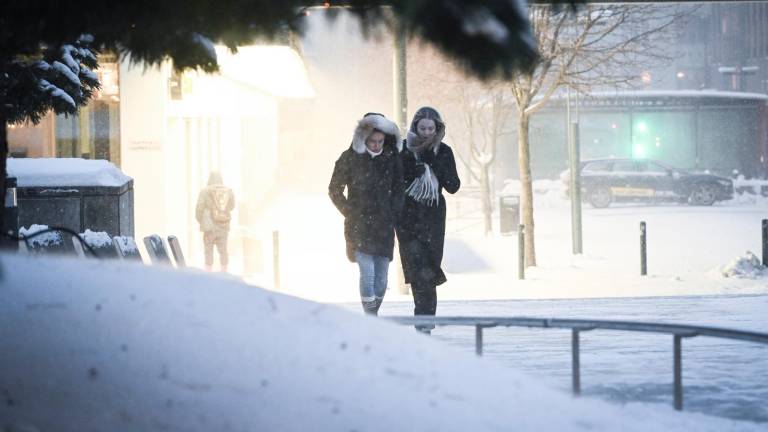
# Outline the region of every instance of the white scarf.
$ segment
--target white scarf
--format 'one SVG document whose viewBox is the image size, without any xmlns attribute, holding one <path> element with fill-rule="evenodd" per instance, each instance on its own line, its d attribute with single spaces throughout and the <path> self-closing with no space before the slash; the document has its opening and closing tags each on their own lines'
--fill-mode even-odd
<svg viewBox="0 0 768 432">
<path fill-rule="evenodd" d="M 439 202 L 439 183 L 436 176 L 428 164 L 424 164 L 425 170 L 423 174 L 412 182 L 406 190 L 406 192 L 411 198 L 420 203 L 427 206 L 436 206 Z M 434 151 L 432 147 L 424 150 L 425 151 Z M 418 153 L 414 153 L 417 161 L 419 160 Z"/>
</svg>

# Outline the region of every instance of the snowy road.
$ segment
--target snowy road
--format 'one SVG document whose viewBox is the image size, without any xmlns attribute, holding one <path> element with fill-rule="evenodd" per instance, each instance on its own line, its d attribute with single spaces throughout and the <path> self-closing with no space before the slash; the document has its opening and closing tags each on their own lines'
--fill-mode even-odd
<svg viewBox="0 0 768 432">
<path fill-rule="evenodd" d="M 764 319 L 768 306 L 768 295 L 742 296 L 672 297 L 555 300 L 451 301 L 439 302 L 439 315 L 484 316 L 520 316 L 630 320 L 715 326 L 763 332 L 768 332 L 768 320 Z M 698 337 L 683 341 L 683 361 L 684 409 L 728 418 L 768 423 L 768 346 L 745 342 Z M 672 402 L 672 336 L 612 331 L 594 331 L 581 334 L 582 394 L 621 403 L 634 402 L 660 403 L 669 406 Z M 498 328 L 485 330 L 485 356 L 549 381 L 558 388 L 570 390 L 570 331 L 553 329 Z M 474 348 L 474 329 L 461 327 L 445 327 L 435 330 L 434 337 L 472 352 Z M 411 315 L 412 304 L 405 302 L 385 302 L 381 315 Z"/>
</svg>

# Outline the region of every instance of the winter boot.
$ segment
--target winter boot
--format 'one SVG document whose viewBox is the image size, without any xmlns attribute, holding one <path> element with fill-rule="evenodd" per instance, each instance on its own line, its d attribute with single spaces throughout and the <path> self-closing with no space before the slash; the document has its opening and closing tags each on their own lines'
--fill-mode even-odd
<svg viewBox="0 0 768 432">
<path fill-rule="evenodd" d="M 377 296 L 374 301 L 375 304 L 374 315 L 378 315 L 378 312 L 383 302 L 383 297 L 379 297 Z"/>
<path fill-rule="evenodd" d="M 369 301 L 361 300 L 362 305 L 364 313 L 370 315 L 377 315 L 378 308 L 376 302 L 376 300 Z"/>
</svg>

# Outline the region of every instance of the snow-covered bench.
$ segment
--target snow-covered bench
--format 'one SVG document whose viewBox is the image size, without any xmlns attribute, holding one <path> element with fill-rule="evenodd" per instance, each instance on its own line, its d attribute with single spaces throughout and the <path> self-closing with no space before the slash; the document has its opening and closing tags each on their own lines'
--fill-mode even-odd
<svg viewBox="0 0 768 432">
<path fill-rule="evenodd" d="M 112 240 L 108 234 L 102 231 L 96 232 L 87 229 L 85 232 L 80 234 L 79 238 L 73 236 L 72 240 L 75 253 L 80 257 L 104 258 L 111 259 L 121 258 L 114 246 Z M 86 243 L 90 250 L 82 244 L 81 239 Z"/>
<path fill-rule="evenodd" d="M 119 258 L 129 260 L 143 262 L 141 255 L 133 237 L 127 236 L 114 236 L 112 239 L 113 246 Z"/>
<path fill-rule="evenodd" d="M 167 237 L 168 248 L 161 236 L 154 234 L 144 238 L 144 243 L 149 255 L 152 264 L 169 265 L 174 265 L 178 268 L 186 267 L 185 261 L 179 241 L 177 237 L 173 235 Z M 171 260 L 171 253 L 173 257 Z"/>
<path fill-rule="evenodd" d="M 19 241 L 19 249 L 21 253 L 70 255 L 74 253 L 74 249 L 71 243 L 65 241 L 61 231 L 51 230 L 48 226 L 34 224 L 29 227 L 22 227 L 19 231 L 20 240 Z"/>
</svg>

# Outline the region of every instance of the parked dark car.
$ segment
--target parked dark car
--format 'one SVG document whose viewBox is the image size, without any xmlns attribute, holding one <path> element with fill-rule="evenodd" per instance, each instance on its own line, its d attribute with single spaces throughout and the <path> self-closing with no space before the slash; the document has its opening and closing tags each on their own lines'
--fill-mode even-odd
<svg viewBox="0 0 768 432">
<path fill-rule="evenodd" d="M 640 159 L 600 159 L 581 162 L 581 183 L 583 200 L 590 203 L 593 207 L 602 208 L 609 206 L 613 202 L 627 202 L 638 201 L 655 203 L 656 202 L 673 201 L 695 205 L 707 206 L 719 201 L 731 199 L 734 192 L 733 183 L 729 178 L 703 173 L 691 173 L 654 160 Z M 568 170 L 561 175 L 561 179 L 568 185 L 570 181 Z"/>
</svg>

